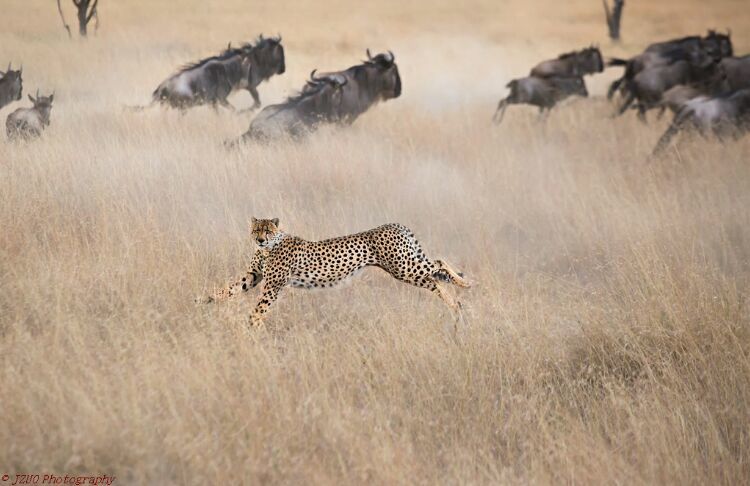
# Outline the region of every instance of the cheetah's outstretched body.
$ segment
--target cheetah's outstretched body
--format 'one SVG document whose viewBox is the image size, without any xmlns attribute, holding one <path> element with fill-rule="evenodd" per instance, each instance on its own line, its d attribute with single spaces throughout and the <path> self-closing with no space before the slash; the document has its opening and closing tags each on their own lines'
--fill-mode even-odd
<svg viewBox="0 0 750 486">
<path fill-rule="evenodd" d="M 431 260 L 425 255 L 413 233 L 405 226 L 398 224 L 386 224 L 367 231 L 317 242 L 307 241 L 280 231 L 278 219 L 253 219 L 251 223 L 251 235 L 260 248 L 256 253 L 245 277 L 225 287 L 208 300 L 223 300 L 257 285 L 262 280 L 266 281 L 254 311 L 251 316 L 251 325 L 258 326 L 262 324 L 263 317 L 278 297 L 281 290 L 288 285 L 307 289 L 332 287 L 355 274 L 367 266 L 378 266 L 396 279 L 434 292 L 458 315 L 460 303 L 453 299 L 441 283 L 446 282 L 467 288 L 471 285 L 445 261 Z"/>
</svg>

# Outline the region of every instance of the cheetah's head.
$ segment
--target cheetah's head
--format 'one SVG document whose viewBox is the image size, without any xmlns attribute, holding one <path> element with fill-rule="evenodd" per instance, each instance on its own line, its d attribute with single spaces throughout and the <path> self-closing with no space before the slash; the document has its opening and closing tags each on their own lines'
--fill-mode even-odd
<svg viewBox="0 0 750 486">
<path fill-rule="evenodd" d="M 267 219 L 256 219 L 254 216 L 251 221 L 250 228 L 251 238 L 254 239 L 260 248 L 271 248 L 277 241 L 281 233 L 278 226 L 279 222 L 279 218 Z"/>
</svg>

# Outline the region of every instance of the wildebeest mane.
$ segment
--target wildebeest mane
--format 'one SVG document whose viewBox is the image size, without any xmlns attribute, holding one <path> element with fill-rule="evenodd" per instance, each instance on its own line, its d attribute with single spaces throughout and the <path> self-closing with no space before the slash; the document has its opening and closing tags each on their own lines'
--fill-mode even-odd
<svg viewBox="0 0 750 486">
<path fill-rule="evenodd" d="M 236 48 L 228 48 L 219 54 L 217 55 L 208 57 L 195 62 L 186 64 L 180 67 L 175 73 L 176 74 L 182 73 L 202 66 L 211 61 L 222 61 L 247 52 L 247 50 L 253 47 L 251 44 L 247 44 Z"/>
<path fill-rule="evenodd" d="M 592 46 L 576 51 L 572 51 L 558 55 L 558 59 L 562 60 L 563 59 L 567 59 L 591 52 L 598 51 L 598 48 Z"/>
<path fill-rule="evenodd" d="M 217 55 L 208 57 L 195 62 L 186 64 L 180 67 L 175 73 L 176 74 L 182 73 L 202 66 L 211 61 L 223 61 L 240 54 L 249 55 L 253 49 L 266 47 L 271 44 L 278 44 L 281 40 L 280 36 L 277 37 L 265 38 L 260 34 L 255 44 L 250 43 L 246 43 L 239 47 L 225 49 L 224 51 Z"/>
<path fill-rule="evenodd" d="M 307 81 L 302 90 L 286 99 L 285 104 L 294 104 L 315 95 L 325 87 L 327 82 L 328 82 L 326 78 L 316 79 L 314 77 L 316 70 L 313 70 L 310 75 L 311 79 Z"/>
</svg>

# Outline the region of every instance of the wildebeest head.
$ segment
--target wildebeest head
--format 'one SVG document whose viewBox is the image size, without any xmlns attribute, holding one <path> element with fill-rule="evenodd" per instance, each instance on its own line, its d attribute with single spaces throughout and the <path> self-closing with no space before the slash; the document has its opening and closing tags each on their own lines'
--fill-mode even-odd
<svg viewBox="0 0 750 486">
<path fill-rule="evenodd" d="M 391 51 L 372 56 L 368 48 L 366 52 L 368 59 L 364 64 L 368 72 L 368 77 L 372 82 L 371 88 L 374 88 L 378 93 L 381 99 L 385 100 L 400 97 L 402 88 L 401 81 L 397 65 L 395 63 L 395 57 Z"/>
<path fill-rule="evenodd" d="M 39 96 L 39 90 L 37 90 L 36 97 L 32 97 L 29 93 L 28 98 L 33 104 L 33 109 L 37 111 L 40 115 L 42 120 L 43 125 L 48 126 L 50 122 L 50 116 L 52 105 L 54 98 L 54 92 L 49 96 Z"/>
<path fill-rule="evenodd" d="M 727 71 L 722 63 L 712 60 L 700 66 L 694 66 L 692 69 L 692 75 L 694 79 L 693 83 L 708 92 L 719 92 L 728 91 L 730 87 L 727 75 Z"/>
<path fill-rule="evenodd" d="M 594 69 L 596 69 L 596 72 L 603 72 L 605 66 L 602 55 L 600 49 L 596 46 L 592 46 L 585 50 L 587 58 L 587 60 Z"/>
<path fill-rule="evenodd" d="M 706 36 L 701 40 L 701 44 L 706 53 L 714 59 L 718 60 L 724 57 L 731 57 L 733 54 L 733 48 L 731 40 L 731 32 L 729 29 L 725 35 L 714 30 L 709 30 Z"/>
<path fill-rule="evenodd" d="M 601 53 L 598 47 L 592 45 L 589 47 L 582 50 L 561 55 L 560 59 L 572 58 L 577 66 L 576 73 L 581 75 L 603 71 L 605 67 Z"/>
<path fill-rule="evenodd" d="M 283 74 L 285 71 L 285 56 L 284 49 L 281 43 L 281 36 L 265 38 L 261 35 L 254 46 L 248 46 L 245 48 L 248 55 L 252 62 L 253 68 L 258 70 L 262 78 L 267 78 L 275 74 Z"/>
<path fill-rule="evenodd" d="M 6 72 L 4 73 L 0 71 L 0 86 L 2 86 L 2 91 L 6 94 L 7 102 L 15 100 L 20 100 L 22 96 L 22 92 L 23 88 L 22 83 L 22 66 L 19 70 L 13 71 L 11 68 L 11 63 L 9 63 Z"/>
</svg>

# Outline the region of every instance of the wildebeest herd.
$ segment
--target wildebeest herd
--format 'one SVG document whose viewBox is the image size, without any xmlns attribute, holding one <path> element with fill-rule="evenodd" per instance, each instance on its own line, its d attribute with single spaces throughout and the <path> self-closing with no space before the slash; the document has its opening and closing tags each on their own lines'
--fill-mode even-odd
<svg viewBox="0 0 750 486">
<path fill-rule="evenodd" d="M 584 76 L 600 73 L 607 67 L 624 67 L 624 72 L 609 88 L 607 98 L 612 100 L 618 92 L 622 100 L 616 115 L 636 109 L 641 120 L 646 121 L 646 114 L 650 109 L 671 110 L 674 114 L 673 121 L 656 145 L 655 154 L 663 151 L 675 135 L 689 127 L 704 135 L 712 133 L 719 138 L 743 135 L 750 127 L 750 55 L 734 57 L 730 31 L 725 34 L 711 30 L 704 36 L 692 36 L 651 44 L 641 53 L 629 59 L 604 58 L 599 48 L 593 46 L 541 62 L 531 69 L 529 76 L 512 80 L 506 85 L 511 92 L 499 102 L 493 120 L 500 124 L 509 105 L 524 104 L 538 107 L 541 116 L 546 116 L 553 107 L 570 96 L 589 97 Z M 317 74 L 314 70 L 300 91 L 282 103 L 268 106 L 259 112 L 243 136 L 225 143 L 229 148 L 244 142 L 266 141 L 284 136 L 298 138 L 324 124 L 349 125 L 376 103 L 399 97 L 401 93 L 401 78 L 392 51 L 372 56 L 368 48 L 366 60 L 345 70 Z M 160 105 L 184 110 L 201 105 L 235 109 L 228 101 L 229 95 L 238 90 L 247 90 L 253 98 L 252 111 L 262 105 L 256 87 L 273 76 L 283 74 L 286 69 L 284 49 L 280 37 L 265 38 L 261 35 L 256 42 L 232 48 L 231 44 L 221 53 L 184 66 L 160 84 L 153 92 L 151 106 Z M 20 108 L 8 115 L 6 122 L 7 137 L 12 140 L 37 138 L 49 123 L 54 94 L 40 97 L 38 89 L 35 97 L 30 96 L 32 108 Z M 0 108 L 22 98 L 22 68 L 14 72 L 9 65 L 5 72 L 0 71 Z"/>
</svg>

